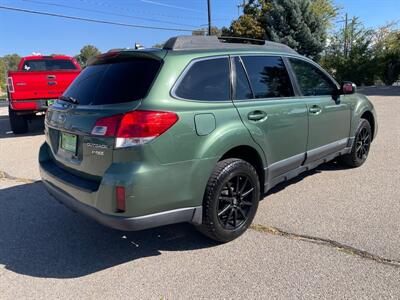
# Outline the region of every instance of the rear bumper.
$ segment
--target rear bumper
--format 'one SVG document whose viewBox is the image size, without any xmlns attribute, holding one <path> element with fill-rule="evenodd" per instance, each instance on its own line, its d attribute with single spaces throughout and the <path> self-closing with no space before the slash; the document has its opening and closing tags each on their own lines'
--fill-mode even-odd
<svg viewBox="0 0 400 300">
<path fill-rule="evenodd" d="M 96 209 L 85 204 L 74 198 L 55 186 L 47 180 L 42 180 L 48 192 L 58 201 L 74 211 L 78 212 L 95 220 L 99 223 L 112 228 L 125 231 L 134 231 L 157 227 L 172 224 L 186 222 L 201 223 L 202 207 L 195 207 L 178 209 L 137 217 L 118 217 L 104 214 Z"/>
<path fill-rule="evenodd" d="M 20 111 L 43 111 L 47 110 L 48 106 L 48 101 L 55 100 L 53 99 L 45 99 L 41 100 L 12 100 L 10 101 L 10 105 L 13 110 Z"/>
<path fill-rule="evenodd" d="M 202 218 L 202 206 L 184 205 L 174 205 L 175 207 L 168 205 L 168 200 L 161 197 L 162 203 L 170 206 L 168 207 L 152 204 L 153 199 L 147 189 L 147 193 L 140 193 L 140 185 L 134 187 L 135 195 L 127 198 L 127 211 L 123 213 L 117 213 L 115 209 L 115 201 L 114 197 L 116 185 L 120 185 L 122 181 L 112 180 L 119 174 L 114 174 L 110 176 L 105 175 L 101 181 L 94 181 L 85 179 L 77 176 L 58 167 L 48 155 L 46 142 L 41 148 L 39 152 L 39 165 L 42 181 L 50 194 L 58 201 L 71 209 L 89 217 L 106 226 L 120 230 L 133 231 L 177 223 L 188 222 L 196 224 L 201 224 Z M 143 207 L 149 207 L 150 204 L 151 211 L 143 211 Z"/>
</svg>

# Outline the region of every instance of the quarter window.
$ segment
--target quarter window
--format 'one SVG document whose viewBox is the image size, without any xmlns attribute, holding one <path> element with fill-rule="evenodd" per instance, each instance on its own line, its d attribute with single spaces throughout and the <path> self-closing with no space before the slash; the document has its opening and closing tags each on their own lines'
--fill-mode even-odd
<svg viewBox="0 0 400 300">
<path fill-rule="evenodd" d="M 222 101 L 230 99 L 230 71 L 228 58 L 217 58 L 213 59 L 201 60 L 194 63 L 186 73 L 175 91 L 176 96 L 184 99 L 206 101 Z"/>
<path fill-rule="evenodd" d="M 332 95 L 337 86 L 321 71 L 321 70 L 309 63 L 302 60 L 290 58 L 290 62 L 293 70 L 297 78 L 298 83 L 302 93 L 305 96 Z"/>
<path fill-rule="evenodd" d="M 289 76 L 281 57 L 273 56 L 243 56 L 242 59 L 248 74 L 255 98 L 264 98 L 287 97 L 295 96 L 293 90 Z"/>
</svg>

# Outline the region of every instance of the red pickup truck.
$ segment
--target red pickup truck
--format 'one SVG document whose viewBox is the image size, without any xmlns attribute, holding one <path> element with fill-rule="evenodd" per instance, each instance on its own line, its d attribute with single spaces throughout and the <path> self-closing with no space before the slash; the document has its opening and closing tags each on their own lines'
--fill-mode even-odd
<svg viewBox="0 0 400 300">
<path fill-rule="evenodd" d="M 81 71 L 80 67 L 76 60 L 72 57 L 61 55 L 53 55 L 51 56 L 30 56 L 22 58 L 18 67 L 18 71 L 9 71 L 7 77 L 7 88 L 9 103 L 9 117 L 11 128 L 15 134 L 20 134 L 28 131 L 28 121 L 38 113 L 46 110 L 64 91 Z"/>
</svg>

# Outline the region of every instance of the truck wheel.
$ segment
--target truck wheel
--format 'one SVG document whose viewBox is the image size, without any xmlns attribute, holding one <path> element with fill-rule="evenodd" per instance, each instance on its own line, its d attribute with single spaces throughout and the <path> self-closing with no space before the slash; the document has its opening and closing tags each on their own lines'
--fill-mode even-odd
<svg viewBox="0 0 400 300">
<path fill-rule="evenodd" d="M 366 160 L 368 156 L 372 139 L 372 132 L 370 124 L 366 119 L 361 119 L 358 127 L 356 133 L 354 142 L 350 153 L 339 157 L 338 161 L 344 165 L 348 166 L 353 168 L 361 166 Z"/>
<path fill-rule="evenodd" d="M 228 242 L 238 237 L 245 232 L 253 220 L 257 210 L 260 197 L 260 185 L 257 173 L 253 166 L 243 160 L 237 159 L 226 159 L 218 163 L 211 176 L 206 187 L 203 203 L 203 214 L 202 225 L 198 226 L 198 230 L 211 239 L 221 242 Z"/>
<path fill-rule="evenodd" d="M 16 134 L 22 134 L 28 132 L 28 122 L 25 116 L 21 116 L 17 115 L 15 111 L 10 107 L 9 108 L 9 119 L 11 128 L 15 135 Z"/>
</svg>

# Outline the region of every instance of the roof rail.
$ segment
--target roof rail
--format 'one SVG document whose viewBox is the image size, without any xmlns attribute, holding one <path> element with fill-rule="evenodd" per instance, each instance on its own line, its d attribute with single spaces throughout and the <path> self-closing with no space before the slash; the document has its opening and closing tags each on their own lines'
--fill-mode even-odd
<svg viewBox="0 0 400 300">
<path fill-rule="evenodd" d="M 178 36 L 170 38 L 164 45 L 163 48 L 165 50 L 207 50 L 230 49 L 252 49 L 276 51 L 281 51 L 291 53 L 297 53 L 296 51 L 289 47 L 283 44 L 268 41 L 249 38 L 233 37 L 202 36 Z M 238 43 L 234 43 L 231 41 L 239 41 Z"/>
<path fill-rule="evenodd" d="M 264 45 L 265 45 L 266 41 L 266 40 L 251 38 L 244 37 L 226 36 L 222 36 L 218 37 L 218 39 L 223 42 L 231 43 L 231 41 L 237 41 L 241 43 L 249 44 Z"/>
</svg>

